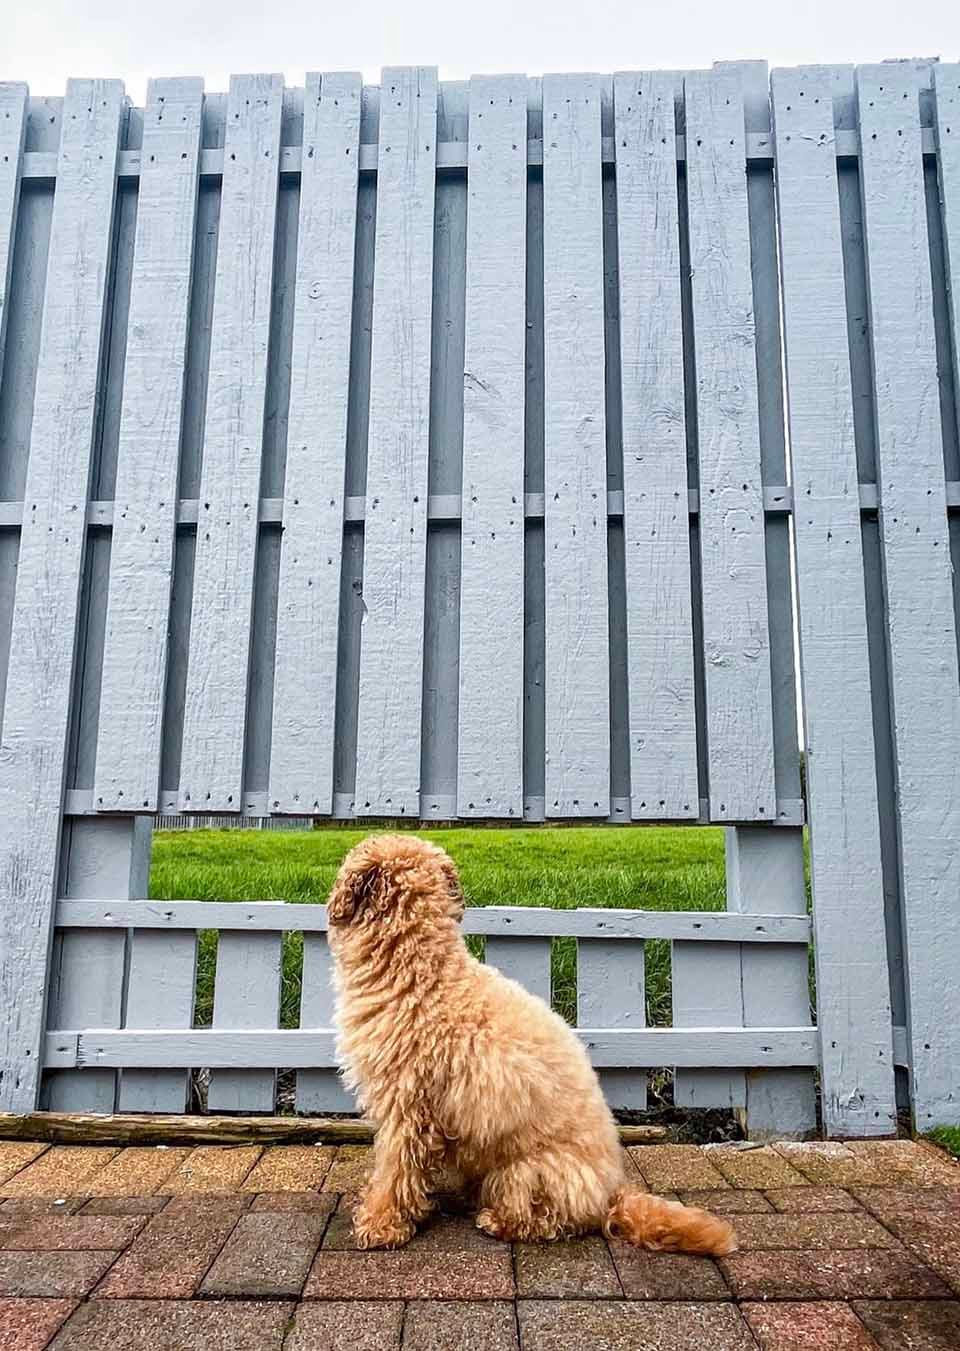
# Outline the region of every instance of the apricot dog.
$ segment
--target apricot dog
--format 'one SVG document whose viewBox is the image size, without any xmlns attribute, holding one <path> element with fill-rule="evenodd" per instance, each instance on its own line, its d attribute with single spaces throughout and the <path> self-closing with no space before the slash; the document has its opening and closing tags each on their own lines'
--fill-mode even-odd
<svg viewBox="0 0 960 1351">
<path fill-rule="evenodd" d="M 584 1049 L 570 1027 L 538 998 L 469 954 L 459 928 L 464 906 L 456 870 L 446 852 L 413 836 L 371 836 L 347 854 L 328 900 L 329 940 L 336 967 L 340 1058 L 346 1081 L 377 1126 L 373 1172 L 354 1213 L 354 1229 L 361 1248 L 404 1245 L 431 1210 L 442 1172 L 452 1166 L 479 1195 L 478 1228 L 501 1239 L 551 1239 L 597 1230 L 649 1249 L 723 1255 L 736 1249 L 735 1233 L 728 1223 L 705 1212 L 651 1196 L 627 1180 L 616 1126 Z"/>
</svg>

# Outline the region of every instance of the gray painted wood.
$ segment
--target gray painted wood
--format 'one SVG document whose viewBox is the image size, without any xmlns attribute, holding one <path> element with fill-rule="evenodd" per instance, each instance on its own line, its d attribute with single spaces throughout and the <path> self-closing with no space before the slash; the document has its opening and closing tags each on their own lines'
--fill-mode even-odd
<svg viewBox="0 0 960 1351">
<path fill-rule="evenodd" d="M 262 1072 L 258 1067 L 333 1068 L 336 1063 L 333 1031 L 276 1030 L 114 1031 L 110 1030 L 66 1031 L 48 1034 L 44 1047 L 44 1064 L 50 1068 L 76 1066 L 81 1068 L 209 1066 L 234 1073 Z M 746 1029 L 702 1028 L 693 1031 L 673 1028 L 648 1028 L 640 1030 L 576 1029 L 597 1069 L 632 1065 L 638 1068 L 658 1068 L 668 1065 L 764 1066 L 768 1067 L 813 1066 L 817 1063 L 819 1037 L 815 1028 Z"/>
<path fill-rule="evenodd" d="M 376 235 L 364 553 L 363 614 L 359 685 L 356 797 L 359 810 L 371 815 L 417 816 L 419 800 L 429 428 L 431 323 L 437 93 L 436 70 L 424 67 L 384 70 L 380 113 Z"/>
<path fill-rule="evenodd" d="M 880 842 L 862 548 L 840 219 L 834 150 L 834 71 L 811 68 L 775 71 L 772 82 L 778 162 L 779 221 L 792 466 L 795 488 L 794 536 L 803 684 L 806 763 L 811 809 L 811 868 L 817 953 L 818 1021 L 825 1033 L 822 1072 L 824 1122 L 829 1134 L 886 1134 L 895 1121 Z"/>
<path fill-rule="evenodd" d="M 0 753 L 0 891 L 4 896 L 0 930 L 0 1110 L 29 1111 L 36 1107 L 47 965 L 60 837 L 61 806 L 77 612 L 85 542 L 84 512 L 93 446 L 95 409 L 123 94 L 119 81 L 71 81 L 67 89 L 52 227 L 25 497 L 30 522 L 22 528 Z"/>
<path fill-rule="evenodd" d="M 305 933 L 303 943 L 302 987 L 300 1017 L 300 1029 L 334 1027 L 333 963 L 325 933 Z M 335 1069 L 300 1069 L 296 1083 L 296 1110 L 302 1114 L 356 1111 L 356 1104 L 352 1095 L 347 1094 Z"/>
<path fill-rule="evenodd" d="M 602 202 L 601 197 L 601 82 L 596 76 L 552 75 L 543 78 L 544 163 L 543 174 L 544 343 L 545 641 L 545 793 L 547 817 L 608 816 L 610 767 L 607 531 L 602 509 L 606 493 Z"/>
<path fill-rule="evenodd" d="M 953 843 L 960 829 L 960 685 L 946 516 L 945 487 L 919 116 L 919 74 L 910 65 L 862 66 L 857 73 L 865 243 L 870 289 L 870 316 L 875 373 L 878 470 L 900 846 L 901 900 L 906 946 L 913 1107 L 918 1128 L 960 1119 L 960 1092 L 955 1068 L 960 1061 L 960 988 L 954 976 L 960 964 L 960 914 L 954 902 L 960 885 L 960 859 Z"/>
<path fill-rule="evenodd" d="M 461 537 L 458 814 L 467 817 L 523 817 L 523 629 L 526 198 L 527 79 L 520 76 L 474 77 L 470 83 L 470 114 L 463 403 L 463 511 Z"/>
<path fill-rule="evenodd" d="M 715 1026 L 734 1028 L 744 1026 L 742 965 L 742 949 L 736 941 L 711 945 L 707 950 L 700 942 L 673 941 L 671 948 L 673 1025 L 677 1028 Z M 740 1110 L 746 1107 L 746 1086 L 742 1068 L 738 1066 L 734 1073 L 700 1068 L 686 1068 L 677 1064 L 674 1082 L 674 1099 L 677 1106 L 697 1109 L 716 1108 Z"/>
<path fill-rule="evenodd" d="M 228 100 L 215 291 L 214 298 L 188 668 L 186 681 L 179 809 L 238 810 L 241 796 L 262 450 L 272 286 L 283 83 L 279 75 L 232 77 Z"/>
<path fill-rule="evenodd" d="M 516 982 L 551 1005 L 551 939 L 540 937 L 502 937 L 495 934 L 487 938 L 485 948 L 485 962 Z"/>
<path fill-rule="evenodd" d="M 710 942 L 790 943 L 808 945 L 811 925 L 806 915 L 746 915 L 717 912 L 671 912 L 588 908 L 562 909 L 489 906 L 467 908 L 462 925 L 464 933 L 504 937 L 561 937 L 694 940 Z M 326 907 L 307 903 L 259 902 L 254 903 L 132 900 L 121 903 L 116 901 L 60 902 L 55 915 L 57 928 L 106 927 L 169 929 L 213 929 L 256 932 L 277 931 L 325 932 L 327 925 Z"/>
<path fill-rule="evenodd" d="M 577 1023 L 588 1028 L 640 1029 L 646 1025 L 645 991 L 645 951 L 643 942 L 589 939 L 577 940 Z M 647 1103 L 646 1074 L 617 1068 L 605 1071 L 601 1076 L 602 1088 L 610 1106 L 615 1109 L 645 1110 Z"/>
<path fill-rule="evenodd" d="M 166 673 L 183 393 L 197 192 L 203 86 L 199 79 L 151 80 L 144 112 L 142 162 L 138 196 L 134 272 L 130 292 L 110 564 L 110 576 L 94 789 L 95 806 L 104 810 L 156 810 L 160 776 L 162 715 Z"/>
<path fill-rule="evenodd" d="M 283 517 L 284 529 L 281 552 L 269 796 L 272 812 L 331 812 L 333 800 L 334 740 L 346 446 L 354 272 L 361 79 L 359 75 L 310 74 L 304 92 L 304 155 L 302 161 Z"/>
<path fill-rule="evenodd" d="M 672 819 L 696 817 L 699 810 L 687 478 L 674 98 L 677 77 L 667 72 L 618 73 L 615 80 L 621 391 L 622 411 L 631 805 L 633 819 Z"/>
<path fill-rule="evenodd" d="M 123 1023 L 127 934 L 123 929 L 103 928 L 55 935 L 46 1021 L 48 1027 L 93 1026 L 120 1028 Z M 64 897 L 88 897 L 97 892 L 123 900 L 145 889 L 149 867 L 151 829 L 146 818 L 107 819 L 67 822 L 63 833 L 59 882 Z M 42 1103 L 49 1110 L 113 1112 L 117 1101 L 117 1074 L 112 1070 L 65 1070 L 44 1076 Z"/>
<path fill-rule="evenodd" d="M 4 353 L 12 274 L 15 234 L 20 194 L 22 155 L 26 130 L 28 89 L 24 83 L 0 83 L 0 287 L 0 369 Z"/>
<path fill-rule="evenodd" d="M 129 938 L 130 948 L 124 1023 L 127 1028 L 191 1028 L 193 1024 L 197 951 L 196 933 L 179 931 L 168 933 L 147 929 L 134 932 Z M 181 1070 L 128 1070 L 123 1073 L 119 1089 L 118 1110 L 124 1112 L 184 1112 L 189 1106 L 190 1075 Z M 62 1017 L 57 1025 L 73 1025 Z"/>
<path fill-rule="evenodd" d="M 281 937 L 279 933 L 240 934 L 225 931 L 219 936 L 214 996 L 213 1029 L 275 1028 L 279 1020 L 281 964 Z M 271 1070 L 239 1068 L 228 1072 L 211 1073 L 208 1089 L 208 1107 L 209 1111 L 272 1112 L 275 1107 L 275 1073 Z"/>
<path fill-rule="evenodd" d="M 687 149 L 687 189 L 697 390 L 699 458 L 701 576 L 705 661 L 711 818 L 720 821 L 773 819 L 775 808 L 772 708 L 753 301 L 745 168 L 743 94 L 738 71 L 692 72 L 685 77 Z"/>
</svg>

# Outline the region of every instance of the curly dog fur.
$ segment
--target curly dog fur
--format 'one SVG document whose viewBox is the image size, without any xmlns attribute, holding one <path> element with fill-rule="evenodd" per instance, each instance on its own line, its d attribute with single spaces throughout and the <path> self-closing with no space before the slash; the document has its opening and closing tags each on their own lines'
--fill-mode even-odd
<svg viewBox="0 0 960 1351">
<path fill-rule="evenodd" d="M 444 1171 L 453 1168 L 478 1196 L 477 1226 L 502 1239 L 550 1239 L 598 1230 L 646 1248 L 723 1255 L 737 1246 L 733 1230 L 724 1219 L 651 1196 L 627 1180 L 616 1127 L 582 1044 L 570 1028 L 538 998 L 469 954 L 459 929 L 464 903 L 455 867 L 446 852 L 413 836 L 371 836 L 347 854 L 328 900 L 329 939 L 336 966 L 340 1057 L 346 1080 L 377 1125 L 373 1173 L 353 1216 L 360 1247 L 396 1247 L 406 1243 L 430 1211 Z"/>
</svg>

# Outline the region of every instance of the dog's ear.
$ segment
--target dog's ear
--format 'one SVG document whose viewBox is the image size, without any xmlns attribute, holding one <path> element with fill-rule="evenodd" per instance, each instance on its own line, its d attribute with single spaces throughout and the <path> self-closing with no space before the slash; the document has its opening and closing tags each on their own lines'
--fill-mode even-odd
<svg viewBox="0 0 960 1351">
<path fill-rule="evenodd" d="M 341 871 L 336 880 L 328 901 L 328 919 L 331 924 L 344 925 L 353 921 L 366 907 L 376 894 L 380 878 L 380 869 L 376 863 L 371 863 L 367 867 L 355 868 L 348 871 Z"/>
<path fill-rule="evenodd" d="M 456 918 L 462 919 L 464 911 L 464 902 L 463 893 L 458 873 L 451 859 L 445 858 L 441 865 L 442 871 L 450 892 L 452 902 L 456 908 Z"/>
</svg>

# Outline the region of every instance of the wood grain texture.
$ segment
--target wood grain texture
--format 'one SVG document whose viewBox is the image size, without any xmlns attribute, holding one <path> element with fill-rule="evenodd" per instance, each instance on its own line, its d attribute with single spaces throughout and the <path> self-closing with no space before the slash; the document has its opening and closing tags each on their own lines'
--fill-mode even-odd
<svg viewBox="0 0 960 1351">
<path fill-rule="evenodd" d="M 183 396 L 198 178 L 203 87 L 199 79 L 150 80 L 143 118 L 143 147 L 138 199 L 133 279 L 130 294 L 110 564 L 110 574 L 94 789 L 97 809 L 156 811 L 160 776 L 162 717 L 166 673 Z"/>
<path fill-rule="evenodd" d="M 772 84 L 778 166 L 779 224 L 791 454 L 795 496 L 794 539 L 803 692 L 806 764 L 811 816 L 811 869 L 817 956 L 818 1022 L 824 1030 L 822 1076 L 824 1121 L 829 1134 L 886 1134 L 895 1121 L 890 1012 L 862 544 L 841 232 L 835 158 L 834 105 L 835 72 L 825 68 L 774 71 Z"/>
<path fill-rule="evenodd" d="M 646 1025 L 645 988 L 645 949 L 643 941 L 624 941 L 590 938 L 577 941 L 577 1023 L 588 1028 L 640 1029 Z M 647 1105 L 646 1074 L 613 1068 L 601 1074 L 601 1086 L 611 1109 L 645 1110 Z"/>
<path fill-rule="evenodd" d="M 125 1026 L 129 1028 L 193 1027 L 197 956 L 197 934 L 181 931 L 166 933 L 154 930 L 141 930 L 131 934 L 129 964 L 126 980 Z M 184 1112 L 189 1104 L 189 1076 L 182 1071 L 128 1071 L 122 1076 L 117 1103 L 120 1112 Z M 57 1025 L 72 1025 L 61 1019 Z"/>
<path fill-rule="evenodd" d="M 21 535 L 0 755 L 0 1109 L 26 1111 L 36 1106 L 47 966 L 60 837 L 68 715 L 72 684 L 76 624 L 85 545 L 84 513 L 93 447 L 96 396 L 115 195 L 115 168 L 124 95 L 119 81 L 70 81 L 63 107 L 63 126 L 48 256 L 47 279 L 25 496 L 25 521 Z"/>
<path fill-rule="evenodd" d="M 523 621 L 525 352 L 526 334 L 525 289 L 527 186 L 527 78 L 519 76 L 475 77 L 471 79 L 468 187 L 463 428 L 463 509 L 461 535 L 458 815 L 465 816 L 523 818 Z"/>
<path fill-rule="evenodd" d="M 364 553 L 362 644 L 360 666 L 355 800 L 363 813 L 391 817 L 416 816 L 420 809 L 420 761 L 430 393 L 431 326 L 437 107 L 437 71 L 427 67 L 385 69 L 381 85 L 377 206 Z"/>
<path fill-rule="evenodd" d="M 28 88 L 24 83 L 0 82 L 0 370 L 2 365 L 6 334 L 14 250 L 14 244 L 20 193 L 22 157 L 27 121 Z"/>
<path fill-rule="evenodd" d="M 602 198 L 601 193 L 601 82 L 596 76 L 552 75 L 543 78 L 544 166 L 543 170 L 545 598 L 545 796 L 547 817 L 606 816 L 609 812 L 609 770 L 610 748 L 607 545 L 603 507 L 606 489 Z"/>
<path fill-rule="evenodd" d="M 347 426 L 356 226 L 361 77 L 357 75 L 309 74 L 304 93 L 304 153 L 302 161 L 281 554 L 269 794 L 271 812 L 312 811 L 329 815 L 333 804 L 334 741 Z"/>
<path fill-rule="evenodd" d="M 668 72 L 619 73 L 614 81 L 623 466 L 631 806 L 632 819 L 695 819 L 699 810 L 687 468 L 674 99 L 678 77 Z"/>
<path fill-rule="evenodd" d="M 874 359 L 880 524 L 888 621 L 888 643 L 900 850 L 901 902 L 906 951 L 913 1105 L 918 1128 L 960 1121 L 960 1091 L 956 1071 L 960 1056 L 960 911 L 955 903 L 960 884 L 960 857 L 954 845 L 960 830 L 960 690 L 949 543 L 919 112 L 919 72 L 910 65 L 862 67 L 857 72 L 864 230 Z"/>
<path fill-rule="evenodd" d="M 213 1017 L 213 1028 L 219 1030 L 245 1028 L 275 1028 L 279 1021 L 282 940 L 279 933 L 240 934 L 228 932 L 221 934 L 218 942 Z M 208 1108 L 213 1111 L 273 1111 L 275 1106 L 275 1075 L 272 1071 L 241 1067 L 226 1073 L 211 1073 L 208 1091 Z"/>
<path fill-rule="evenodd" d="M 232 76 L 227 110 L 220 218 L 188 666 L 186 682 L 179 809 L 240 810 L 252 613 L 273 271 L 283 80 L 277 75 Z"/>
<path fill-rule="evenodd" d="M 772 706 L 753 301 L 745 161 L 743 97 L 739 73 L 731 71 L 693 72 L 685 77 L 687 145 L 687 186 L 699 449 L 701 569 L 711 818 L 717 821 L 774 819 L 775 810 Z"/>
</svg>

